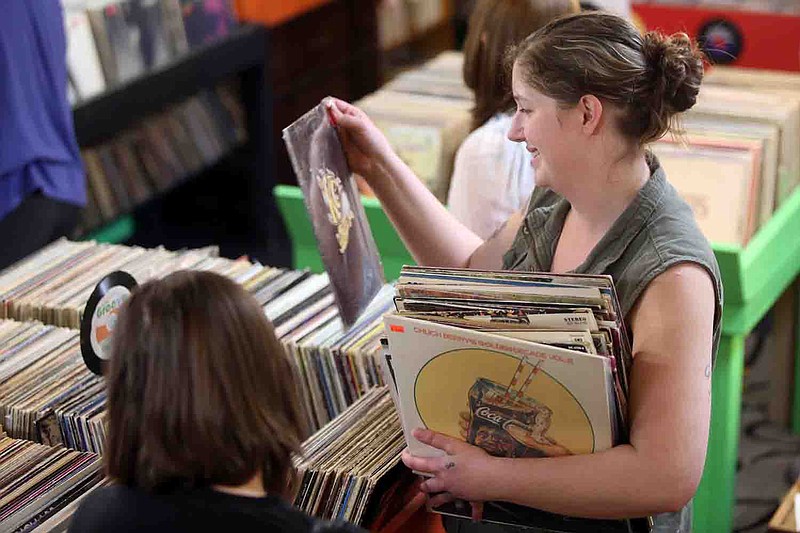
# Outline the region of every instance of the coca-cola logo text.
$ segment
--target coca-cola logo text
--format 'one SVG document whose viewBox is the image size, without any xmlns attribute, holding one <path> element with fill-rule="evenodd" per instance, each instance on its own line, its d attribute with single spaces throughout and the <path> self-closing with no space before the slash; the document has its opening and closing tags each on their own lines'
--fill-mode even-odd
<svg viewBox="0 0 800 533">
<path fill-rule="evenodd" d="M 500 413 L 492 410 L 491 408 L 486 406 L 482 406 L 475 411 L 475 415 L 480 418 L 484 419 L 504 428 L 511 420 Z"/>
</svg>

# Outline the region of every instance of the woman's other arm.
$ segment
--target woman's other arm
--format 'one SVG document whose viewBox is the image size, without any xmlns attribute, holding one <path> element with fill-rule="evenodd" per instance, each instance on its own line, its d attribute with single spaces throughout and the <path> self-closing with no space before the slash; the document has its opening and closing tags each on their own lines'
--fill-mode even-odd
<svg viewBox="0 0 800 533">
<path fill-rule="evenodd" d="M 629 411 L 631 427 L 630 442 L 599 453 L 539 459 L 507 459 L 490 457 L 481 450 L 464 442 L 427 431 L 421 432 L 420 439 L 447 451 L 448 456 L 431 459 L 418 458 L 405 454 L 404 462 L 415 470 L 434 473 L 435 477 L 424 484 L 423 489 L 430 492 L 446 492 L 453 496 L 473 501 L 499 500 L 512 502 L 566 515 L 596 518 L 624 518 L 678 511 L 694 496 L 703 470 L 710 419 L 711 358 L 715 297 L 711 277 L 699 266 L 686 263 L 672 267 L 649 284 L 632 315 L 635 356 L 632 375 Z"/>
</svg>

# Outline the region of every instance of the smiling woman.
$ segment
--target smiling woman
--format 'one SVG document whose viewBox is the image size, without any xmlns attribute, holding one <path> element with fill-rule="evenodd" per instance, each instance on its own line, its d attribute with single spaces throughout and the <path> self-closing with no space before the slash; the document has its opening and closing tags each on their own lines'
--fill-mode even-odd
<svg viewBox="0 0 800 533">
<path fill-rule="evenodd" d="M 719 340 L 722 294 L 717 262 L 686 204 L 668 182 L 658 160 L 647 151 L 647 143 L 665 134 L 680 112 L 693 106 L 703 74 L 702 55 L 686 35 L 640 34 L 628 21 L 613 15 L 595 12 L 557 18 L 527 38 L 509 54 L 513 94 L 517 107 L 508 136 L 526 146 L 536 171 L 536 188 L 525 211 L 514 214 L 491 238 L 483 240 L 454 219 L 389 147 L 385 139 L 361 110 L 337 100 L 331 110 L 352 169 L 367 179 L 410 251 L 420 264 L 478 268 L 605 274 L 612 275 L 634 349 L 628 418 L 631 422 L 629 442 L 602 452 L 539 458 L 496 458 L 464 442 L 427 430 L 414 434 L 420 440 L 445 451 L 447 455 L 433 459 L 404 455 L 406 466 L 431 476 L 423 485 L 437 503 L 459 498 L 473 502 L 476 512 L 484 501 L 505 501 L 566 515 L 603 519 L 656 515 L 654 532 L 691 531 L 690 503 L 703 471 L 710 414 L 710 376 L 708 371 Z M 451 524 L 450 528 L 465 531 L 483 525 Z"/>
</svg>

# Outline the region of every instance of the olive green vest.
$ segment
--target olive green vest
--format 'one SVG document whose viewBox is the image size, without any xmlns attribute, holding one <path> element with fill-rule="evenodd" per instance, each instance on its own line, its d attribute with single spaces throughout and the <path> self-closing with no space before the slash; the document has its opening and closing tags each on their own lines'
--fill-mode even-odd
<svg viewBox="0 0 800 533">
<path fill-rule="evenodd" d="M 714 280 L 717 301 L 714 322 L 714 337 L 713 352 L 715 356 L 719 340 L 722 303 L 722 284 L 716 259 L 708 242 L 697 226 L 690 208 L 668 182 L 663 170 L 655 157 L 648 154 L 651 176 L 633 200 L 583 262 L 574 272 L 584 274 L 607 274 L 613 277 L 623 314 L 626 319 L 647 285 L 657 276 L 678 263 L 689 262 L 702 266 Z M 535 189 L 530 201 L 527 214 L 510 249 L 504 256 L 503 270 L 549 271 L 564 221 L 570 206 L 567 201 L 548 189 Z"/>
<path fill-rule="evenodd" d="M 719 342 L 722 305 L 722 286 L 717 262 L 708 242 L 697 226 L 690 208 L 667 181 L 665 173 L 655 157 L 648 153 L 651 176 L 633 200 L 583 262 L 574 272 L 584 274 L 607 274 L 613 277 L 623 314 L 627 319 L 636 302 L 650 282 L 673 265 L 685 262 L 697 263 L 708 272 L 714 281 L 716 296 L 712 360 L 715 358 Z M 508 270 L 550 271 L 556 246 L 570 205 L 565 199 L 546 189 L 535 189 L 530 201 L 527 214 L 510 249 L 504 256 L 503 268 Z M 656 516 L 655 532 L 690 532 L 691 509 L 689 505 L 680 512 Z"/>
</svg>

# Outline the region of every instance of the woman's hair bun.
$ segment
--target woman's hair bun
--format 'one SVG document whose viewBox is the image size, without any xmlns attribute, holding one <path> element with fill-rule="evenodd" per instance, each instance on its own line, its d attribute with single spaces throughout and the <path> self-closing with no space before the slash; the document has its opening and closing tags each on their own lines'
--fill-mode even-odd
<svg viewBox="0 0 800 533">
<path fill-rule="evenodd" d="M 642 51 L 652 76 L 654 104 L 662 103 L 666 111 L 677 113 L 690 109 L 696 102 L 704 71 L 704 55 L 695 42 L 684 33 L 676 33 L 670 36 L 666 36 L 657 32 L 650 31 L 644 35 Z"/>
</svg>

